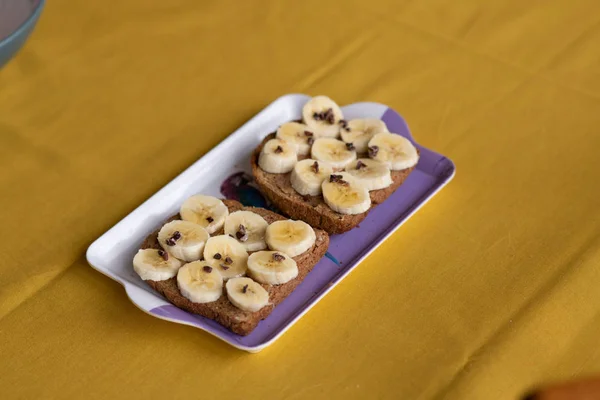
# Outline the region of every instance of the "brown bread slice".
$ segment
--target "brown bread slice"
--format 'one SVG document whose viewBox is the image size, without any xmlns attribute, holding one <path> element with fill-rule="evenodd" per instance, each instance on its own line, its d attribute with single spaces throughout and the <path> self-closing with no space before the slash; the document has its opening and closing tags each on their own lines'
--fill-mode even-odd
<svg viewBox="0 0 600 400">
<path fill-rule="evenodd" d="M 222 296 L 215 302 L 201 304 L 192 302 L 180 294 L 175 277 L 164 281 L 146 281 L 150 286 L 165 297 L 169 302 L 182 309 L 214 320 L 239 335 L 247 335 L 257 326 L 260 321 L 268 316 L 278 304 L 286 298 L 304 279 L 326 252 L 329 244 L 329 235 L 322 230 L 315 229 L 316 237 L 315 246 L 298 256 L 294 257 L 299 269 L 298 276 L 285 284 L 277 285 L 261 284 L 269 292 L 270 305 L 256 312 L 243 311 L 232 305 L 228 299 L 224 287 Z M 262 208 L 250 207 L 244 207 L 241 203 L 231 200 L 223 200 L 230 212 L 241 210 L 251 211 L 260 215 L 270 224 L 275 221 L 287 219 L 280 215 Z M 141 246 L 142 249 L 149 248 L 161 249 L 157 239 L 158 229 L 145 239 Z M 164 222 L 180 219 L 179 214 Z M 214 234 L 222 234 L 222 231 Z"/>
<path fill-rule="evenodd" d="M 303 220 L 315 228 L 323 229 L 330 234 L 339 234 L 350 230 L 357 226 L 367 215 L 370 210 L 387 199 L 405 180 L 414 168 L 391 172 L 392 184 L 386 188 L 369 192 L 372 204 L 370 209 L 361 214 L 347 215 L 337 213 L 327 206 L 322 196 L 303 196 L 296 192 L 291 185 L 290 178 L 291 173 L 281 174 L 274 174 L 263 171 L 258 165 L 258 157 L 262 148 L 267 141 L 275 137 L 275 132 L 265 138 L 252 154 L 251 159 L 252 173 L 263 194 L 279 209 L 285 214 L 294 219 Z"/>
</svg>

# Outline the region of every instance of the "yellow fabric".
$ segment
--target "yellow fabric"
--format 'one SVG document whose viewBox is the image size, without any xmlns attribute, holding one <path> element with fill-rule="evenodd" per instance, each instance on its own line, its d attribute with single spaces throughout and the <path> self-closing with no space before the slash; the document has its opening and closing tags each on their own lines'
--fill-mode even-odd
<svg viewBox="0 0 600 400">
<path fill-rule="evenodd" d="M 264 398 L 514 399 L 537 384 L 600 372 L 600 132 L 600 3 L 596 0 L 479 0 L 262 1 L 132 0 L 115 2 L 51 0 L 25 49 L 0 72 L 0 378 L 2 398 Z M 418 141 L 456 161 L 457 177 L 276 343 L 255 356 L 238 350 L 200 331 L 147 316 L 130 303 L 122 287 L 86 265 L 84 250 L 96 238 L 275 98 L 290 92 L 329 95 L 341 104 L 369 100 L 388 104 L 404 115 Z"/>
</svg>

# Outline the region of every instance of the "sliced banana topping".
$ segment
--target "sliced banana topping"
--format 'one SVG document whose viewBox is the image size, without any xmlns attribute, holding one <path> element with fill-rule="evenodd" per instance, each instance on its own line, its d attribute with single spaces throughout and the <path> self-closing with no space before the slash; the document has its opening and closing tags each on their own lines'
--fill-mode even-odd
<svg viewBox="0 0 600 400">
<path fill-rule="evenodd" d="M 375 160 L 366 158 L 363 158 L 351 163 L 346 167 L 346 171 L 368 190 L 376 190 L 386 188 L 392 184 L 391 171 L 385 164 Z"/>
<path fill-rule="evenodd" d="M 333 168 L 326 162 L 312 159 L 306 159 L 296 163 L 290 177 L 291 185 L 298 193 L 304 196 L 306 195 L 315 196 L 321 194 L 321 183 L 333 172 Z"/>
<path fill-rule="evenodd" d="M 295 260 L 285 253 L 276 251 L 259 251 L 249 256 L 248 263 L 249 273 L 255 280 L 262 283 L 275 285 L 285 283 L 295 278 L 298 274 L 298 268 Z"/>
<path fill-rule="evenodd" d="M 382 132 L 388 132 L 388 129 L 386 125 L 382 120 L 373 118 L 366 118 L 362 119 L 356 119 L 350 120 L 347 124 L 343 124 L 341 130 L 341 137 L 344 142 L 351 143 L 355 146 L 357 154 L 367 153 L 368 143 L 375 134 Z"/>
<path fill-rule="evenodd" d="M 417 164 L 419 157 L 418 153 L 416 149 L 409 140 L 397 134 L 391 133 L 378 133 L 369 141 L 368 146 L 369 157 L 385 164 L 392 170 L 401 170 L 413 167 Z"/>
<path fill-rule="evenodd" d="M 144 280 L 161 281 L 169 279 L 177 275 L 177 272 L 182 265 L 182 262 L 174 257 L 169 257 L 169 254 L 163 250 L 149 249 L 141 249 L 135 254 L 133 261 L 133 267 L 137 274 Z"/>
<path fill-rule="evenodd" d="M 230 279 L 226 284 L 227 296 L 231 303 L 238 308 L 244 311 L 254 312 L 258 311 L 269 304 L 269 297 L 268 293 L 261 285 L 249 278 L 243 277 Z"/>
<path fill-rule="evenodd" d="M 180 215 L 183 220 L 192 222 L 204 227 L 209 234 L 212 234 L 222 228 L 226 218 L 229 213 L 227 206 L 220 200 L 212 196 L 200 195 L 195 195 L 190 197 L 184 202 L 180 208 Z"/>
<path fill-rule="evenodd" d="M 371 202 L 368 190 L 355 178 L 347 172 L 333 173 L 329 178 L 324 181 L 322 185 L 322 190 L 325 203 L 333 210 L 342 214 L 359 214 L 368 210 L 371 206 Z"/>
<path fill-rule="evenodd" d="M 339 140 L 331 138 L 320 138 L 315 141 L 311 150 L 312 158 L 317 160 L 326 162 L 334 169 L 341 170 L 352 161 L 356 160 L 357 157 L 355 149 L 350 143 L 345 143 Z"/>
<path fill-rule="evenodd" d="M 267 244 L 270 249 L 280 251 L 285 253 L 291 257 L 294 257 L 305 252 L 313 246 L 316 240 L 316 235 L 312 227 L 308 224 L 302 221 L 288 220 L 274 221 L 267 227 L 266 234 L 266 240 Z"/>
<path fill-rule="evenodd" d="M 293 144 L 296 148 L 297 154 L 303 156 L 310 154 L 310 149 L 316 138 L 314 132 L 312 132 L 308 126 L 304 124 L 295 122 L 289 122 L 281 125 L 277 130 L 276 137 L 280 139 Z"/>
<path fill-rule="evenodd" d="M 219 272 L 202 261 L 195 261 L 184 265 L 179 270 L 177 274 L 177 283 L 181 294 L 194 303 L 206 303 L 218 300 L 222 294 L 223 280 Z"/>
<path fill-rule="evenodd" d="M 259 155 L 258 163 L 261 169 L 269 173 L 286 173 L 291 171 L 297 160 L 296 148 L 294 144 L 275 138 L 266 142 Z"/>
<path fill-rule="evenodd" d="M 340 121 L 343 120 L 343 115 L 341 109 L 333 100 L 326 96 L 315 96 L 305 104 L 302 111 L 303 120 L 308 127 L 315 131 L 318 136 L 329 137 L 338 137 L 340 129 Z"/>
<path fill-rule="evenodd" d="M 205 244 L 209 237 L 208 232 L 201 226 L 192 222 L 179 220 L 175 220 L 164 225 L 160 230 L 158 234 L 158 240 L 160 244 L 168 253 L 174 257 L 188 262 L 198 260 L 202 257 L 202 254 Z"/>
<path fill-rule="evenodd" d="M 219 272 L 221 276 L 226 279 L 246 274 L 248 255 L 244 246 L 235 239 L 227 235 L 220 235 L 209 238 L 204 248 L 204 262 Z"/>
<path fill-rule="evenodd" d="M 261 216 L 253 212 L 247 211 L 236 211 L 228 216 L 225 221 L 225 227 L 224 231 L 226 235 L 232 236 L 240 242 L 248 252 L 262 250 L 267 248 L 265 240 L 265 233 L 269 223 Z"/>
</svg>

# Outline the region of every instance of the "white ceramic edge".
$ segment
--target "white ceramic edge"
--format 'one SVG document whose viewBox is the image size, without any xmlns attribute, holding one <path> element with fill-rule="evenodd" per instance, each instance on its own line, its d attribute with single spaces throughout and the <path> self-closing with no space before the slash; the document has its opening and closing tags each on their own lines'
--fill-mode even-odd
<svg viewBox="0 0 600 400">
<path fill-rule="evenodd" d="M 106 237 L 118 232 L 125 224 L 125 220 L 140 213 L 144 212 L 151 202 L 160 197 L 162 193 L 166 191 L 168 187 L 185 178 L 189 173 L 200 165 L 207 162 L 207 158 L 212 157 L 217 153 L 238 135 L 262 117 L 266 115 L 274 108 L 285 101 L 298 102 L 302 100 L 302 104 L 310 97 L 302 94 L 287 94 L 275 100 L 204 155 L 151 196 L 93 242 L 86 251 L 86 258 L 91 267 L 108 277 L 122 284 L 131 302 L 139 309 L 156 318 L 189 326 L 202 330 L 238 349 L 254 353 L 261 350 L 273 341 L 259 346 L 249 347 L 228 340 L 189 322 L 185 322 L 167 317 L 154 314 L 150 311 L 158 306 L 171 304 L 154 293 L 147 291 L 124 280 L 112 273 L 110 269 L 101 266 L 102 262 L 98 262 L 94 256 L 98 244 Z M 152 296 L 156 299 L 151 307 L 144 295 Z"/>
<path fill-rule="evenodd" d="M 86 252 L 86 258 L 89 264 L 96 270 L 123 285 L 130 301 L 139 309 L 156 318 L 196 328 L 204 331 L 238 349 L 252 353 L 256 353 L 271 345 L 289 329 L 365 259 L 384 241 L 390 236 L 435 195 L 453 179 L 455 172 L 449 177 L 434 191 L 426 198 L 391 231 L 370 248 L 354 265 L 337 278 L 334 284 L 328 287 L 281 330 L 274 336 L 266 342 L 257 346 L 245 346 L 228 340 L 218 335 L 192 323 L 154 314 L 150 311 L 158 306 L 172 304 L 153 293 L 123 280 L 106 269 L 94 262 L 94 253 L 98 242 L 105 237 L 119 230 L 126 219 L 144 211 L 152 201 L 163 193 L 167 187 L 183 179 L 200 164 L 206 163 L 208 158 L 219 152 L 220 148 L 225 147 L 236 136 L 257 120 L 284 101 L 305 100 L 310 97 L 302 94 L 289 94 L 280 97 L 271 103 L 243 125 L 173 179 L 97 239 L 89 246 Z M 380 103 L 370 102 L 362 102 L 342 107 L 351 113 L 358 109 L 362 115 L 367 114 L 372 117 L 381 117 L 389 107 Z M 149 307 L 146 296 L 154 297 L 153 305 Z"/>
<path fill-rule="evenodd" d="M 146 200 L 97 239 L 90 245 L 86 253 L 89 262 L 89 255 L 95 251 L 95 248 L 105 237 L 118 232 L 126 225 L 126 220 L 139 214 L 143 214 L 154 200 L 161 197 L 170 188 L 186 178 L 194 170 L 199 168 L 204 164 L 208 163 L 219 151 L 220 149 L 225 147 L 237 136 L 246 129 L 278 105 L 279 104 L 289 99 L 293 101 L 299 97 L 308 98 L 308 96 L 297 94 L 288 94 L 277 99 L 262 110 L 252 118 L 199 159 L 187 168 Z M 110 275 L 115 280 L 121 281 L 118 277 Z"/>
</svg>

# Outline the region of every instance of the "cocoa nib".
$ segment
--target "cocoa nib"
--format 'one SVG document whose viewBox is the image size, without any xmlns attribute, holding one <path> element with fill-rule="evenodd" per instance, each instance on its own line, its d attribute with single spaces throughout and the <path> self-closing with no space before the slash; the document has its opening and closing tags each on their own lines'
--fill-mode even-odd
<svg viewBox="0 0 600 400">
<path fill-rule="evenodd" d="M 247 283 L 246 285 L 244 285 L 242 289 L 242 293 L 246 293 L 248 288 L 248 287 Z"/>
<path fill-rule="evenodd" d="M 330 179 L 329 181 L 333 183 L 337 183 L 341 185 L 346 186 L 350 184 L 346 181 L 341 178 L 343 178 L 342 175 L 338 175 L 332 174 L 331 176 L 330 174 Z"/>
<path fill-rule="evenodd" d="M 240 224 L 237 233 L 236 231 L 236 235 L 237 239 L 243 242 L 248 240 L 248 237 L 246 229 L 244 225 Z"/>
<path fill-rule="evenodd" d="M 273 253 L 272 257 L 274 260 L 279 262 L 285 260 L 285 256 L 281 254 L 277 253 Z"/>
<path fill-rule="evenodd" d="M 213 258 L 218 260 L 222 258 L 221 254 L 219 253 L 215 253 L 213 257 Z"/>
<path fill-rule="evenodd" d="M 338 181 L 342 180 L 342 175 L 337 175 L 334 174 L 330 175 L 330 182 L 340 182 Z"/>
<path fill-rule="evenodd" d="M 208 266 L 204 266 L 203 269 L 205 272 L 210 273 L 212 272 L 212 267 Z"/>
<path fill-rule="evenodd" d="M 219 264 L 220 267 L 224 270 L 228 270 L 229 268 L 230 267 L 223 264 Z"/>
<path fill-rule="evenodd" d="M 304 131 L 304 135 L 310 137 L 314 136 L 313 135 L 313 132 L 308 131 Z"/>
<path fill-rule="evenodd" d="M 227 264 L 232 264 L 233 262 L 233 261 L 230 257 L 226 257 L 224 261 Z"/>
<path fill-rule="evenodd" d="M 206 218 L 206 220 L 210 223 L 211 223 L 215 220 L 213 218 L 209 216 L 209 217 Z"/>
<path fill-rule="evenodd" d="M 310 145 L 308 146 L 312 146 L 313 145 L 315 141 L 314 137 L 308 137 L 307 142 Z"/>
<path fill-rule="evenodd" d="M 324 111 L 325 112 L 317 113 L 315 112 L 313 115 L 313 119 L 317 120 L 318 121 L 325 121 L 330 124 L 334 124 L 335 122 L 335 116 L 334 116 L 332 108 L 330 108 Z"/>
<path fill-rule="evenodd" d="M 166 244 L 169 246 L 173 246 L 176 245 L 176 240 L 177 242 L 180 238 L 181 240 L 181 234 L 179 231 L 175 231 L 171 237 L 166 240 Z"/>
<path fill-rule="evenodd" d="M 338 121 L 340 122 L 338 122 L 342 128 L 346 128 L 348 123 L 347 122 L 346 120 L 342 119 L 340 120 Z"/>
<path fill-rule="evenodd" d="M 166 261 L 168 260 L 169 256 L 167 252 L 163 250 L 158 250 L 158 255 L 164 259 Z"/>
<path fill-rule="evenodd" d="M 283 148 L 281 146 L 277 146 L 274 151 L 274 153 L 278 154 L 283 152 Z"/>
<path fill-rule="evenodd" d="M 335 117 L 331 108 L 330 108 L 326 110 L 325 115 L 325 120 L 330 124 L 334 124 L 335 122 Z"/>
<path fill-rule="evenodd" d="M 355 150 L 355 147 L 353 143 L 346 143 L 346 146 L 347 150 L 351 151 Z"/>
<path fill-rule="evenodd" d="M 368 149 L 368 153 L 369 157 L 373 158 L 374 157 L 378 154 L 379 148 L 378 146 L 369 146 Z"/>
<path fill-rule="evenodd" d="M 361 168 L 365 168 L 366 166 L 366 164 L 359 160 L 356 165 L 356 169 L 360 170 Z"/>
<path fill-rule="evenodd" d="M 314 173 L 318 173 L 319 171 L 319 165 L 317 161 L 316 161 L 312 164 L 311 169 Z"/>
</svg>

